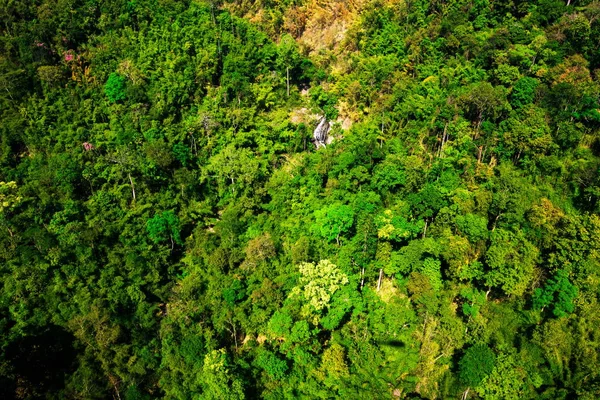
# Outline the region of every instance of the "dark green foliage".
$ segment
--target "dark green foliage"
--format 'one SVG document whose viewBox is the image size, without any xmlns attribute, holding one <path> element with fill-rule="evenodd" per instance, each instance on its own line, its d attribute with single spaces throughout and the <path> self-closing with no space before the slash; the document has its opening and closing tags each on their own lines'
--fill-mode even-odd
<svg viewBox="0 0 600 400">
<path fill-rule="evenodd" d="M 524 77 L 517 81 L 513 88 L 511 95 L 511 104 L 517 108 L 521 108 L 526 105 L 530 104 L 534 101 L 536 89 L 539 83 L 536 79 L 528 77 Z"/>
<path fill-rule="evenodd" d="M 489 234 L 487 227 L 487 219 L 473 214 L 469 214 L 462 216 L 456 216 L 456 223 L 459 230 L 465 235 L 473 242 L 476 242 L 487 239 Z"/>
<path fill-rule="evenodd" d="M 533 298 L 533 304 L 534 308 L 541 309 L 550 306 L 552 307 L 552 312 L 555 317 L 563 317 L 573 312 L 575 307 L 574 301 L 578 294 L 578 289 L 569 280 L 566 270 L 558 270 L 552 278 L 548 280 L 543 288 L 539 288 L 534 291 Z"/>
<path fill-rule="evenodd" d="M 600 8 L 597 1 L 408 1 L 311 2 L 305 1 L 38 0 L 4 2 L 0 9 L 0 369 L 0 398 L 165 399 L 313 399 L 336 398 L 511 399 L 600 398 L 600 254 L 600 40 Z M 331 142 L 317 148 L 310 138 L 322 116 L 329 120 Z"/>
<path fill-rule="evenodd" d="M 475 344 L 467 349 L 459 362 L 459 376 L 462 383 L 470 387 L 475 387 L 479 385 L 485 377 L 489 375 L 494 368 L 496 355 L 486 344 Z"/>
<path fill-rule="evenodd" d="M 153 242 L 158 243 L 170 239 L 178 244 L 183 244 L 180 235 L 180 225 L 179 220 L 173 211 L 165 211 L 157 215 L 147 221 L 146 227 L 148 235 Z"/>
<path fill-rule="evenodd" d="M 243 299 L 246 295 L 245 288 L 240 280 L 234 280 L 232 284 L 227 288 L 223 290 L 223 298 L 229 305 L 233 306 L 237 302 Z"/>
<path fill-rule="evenodd" d="M 114 103 L 121 100 L 124 100 L 126 96 L 125 92 L 126 86 L 126 79 L 118 74 L 116 73 L 110 73 L 109 77 L 104 86 L 104 91 L 109 100 Z"/>
<path fill-rule="evenodd" d="M 256 365 L 260 368 L 264 370 L 272 379 L 278 380 L 282 379 L 285 375 L 288 369 L 286 362 L 277 357 L 275 354 L 267 350 L 262 350 L 256 358 Z"/>
<path fill-rule="evenodd" d="M 173 154 L 175 158 L 176 159 L 180 162 L 182 166 L 186 167 L 191 159 L 192 157 L 191 152 L 188 146 L 186 146 L 180 143 L 176 143 L 173 147 Z"/>
</svg>

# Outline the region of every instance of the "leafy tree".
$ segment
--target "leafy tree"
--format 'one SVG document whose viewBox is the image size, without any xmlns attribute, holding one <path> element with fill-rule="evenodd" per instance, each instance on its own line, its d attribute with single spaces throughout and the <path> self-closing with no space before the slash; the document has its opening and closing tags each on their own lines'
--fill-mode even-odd
<svg viewBox="0 0 600 400">
<path fill-rule="evenodd" d="M 340 245 L 340 238 L 341 234 L 346 232 L 354 225 L 354 210 L 350 206 L 338 203 L 321 209 L 315 212 L 316 223 L 320 234 L 328 241 L 335 239 L 338 245 Z"/>
<path fill-rule="evenodd" d="M 146 226 L 147 231 L 150 238 L 154 243 L 159 243 L 164 241 L 170 239 L 172 243 L 183 244 L 180 235 L 180 223 L 178 218 L 174 212 L 170 210 L 171 211 L 165 211 L 157 214 L 152 218 L 147 221 Z"/>
<path fill-rule="evenodd" d="M 246 295 L 245 289 L 243 283 L 239 280 L 235 279 L 229 287 L 223 290 L 223 297 L 228 304 L 232 306 L 239 301 L 245 299 Z"/>
<path fill-rule="evenodd" d="M 126 79 L 118 74 L 116 73 L 110 73 L 109 77 L 104 86 L 104 91 L 110 102 L 117 102 L 125 99 L 126 95 Z"/>
<path fill-rule="evenodd" d="M 428 277 L 432 286 L 435 291 L 439 291 L 442 287 L 443 283 L 441 272 L 441 265 L 440 261 L 432 258 L 426 258 L 423 262 L 421 273 L 427 277 Z"/>
<path fill-rule="evenodd" d="M 539 253 L 537 248 L 519 234 L 514 234 L 508 231 L 498 229 L 491 234 L 491 245 L 488 249 L 486 256 L 486 261 L 490 269 L 486 274 L 486 283 L 490 286 L 502 288 L 506 294 L 522 295 L 533 278 L 535 262 Z"/>
<path fill-rule="evenodd" d="M 566 270 L 558 270 L 553 278 L 549 279 L 543 288 L 538 288 L 534 291 L 533 298 L 533 307 L 539 309 L 543 309 L 548 306 L 552 305 L 552 312 L 555 317 L 563 317 L 573 312 L 575 306 L 574 301 L 578 294 L 578 289 L 569 280 Z"/>
<path fill-rule="evenodd" d="M 190 148 L 180 143 L 176 143 L 173 147 L 173 153 L 175 158 L 185 167 L 191 159 L 192 158 Z"/>
<path fill-rule="evenodd" d="M 463 233 L 469 238 L 471 242 L 475 243 L 479 241 L 487 239 L 489 233 L 487 227 L 487 219 L 473 214 L 469 214 L 462 216 L 456 216 L 456 224 L 459 230 Z"/>
<path fill-rule="evenodd" d="M 21 197 L 13 194 L 16 190 L 17 186 L 16 182 L 13 181 L 9 182 L 0 182 L 0 213 L 6 210 L 8 210 L 16 205 L 21 201 Z"/>
<path fill-rule="evenodd" d="M 237 148 L 233 145 L 229 145 L 216 155 L 210 159 L 207 171 L 213 174 L 216 179 L 220 194 L 224 194 L 229 188 L 233 194 L 236 195 L 249 191 L 259 178 L 261 174 L 261 162 L 254 157 L 252 151 L 246 148 Z"/>
<path fill-rule="evenodd" d="M 203 378 L 204 391 L 201 395 L 208 399 L 244 399 L 245 397 L 242 382 L 232 375 L 227 355 L 223 348 L 218 350 L 214 350 L 206 355 L 204 359 L 203 372 Z"/>
<path fill-rule="evenodd" d="M 278 48 L 278 54 L 280 63 L 282 64 L 285 70 L 286 75 L 286 79 L 287 95 L 289 98 L 290 92 L 290 70 L 294 69 L 300 61 L 297 43 L 292 36 L 288 34 L 284 34 L 281 38 Z"/>
<path fill-rule="evenodd" d="M 522 398 L 530 395 L 526 389 L 527 380 L 525 378 L 526 373 L 524 369 L 519 367 L 520 363 L 514 354 L 506 353 L 501 353 L 497 356 L 491 373 L 483 378 L 477 390 L 482 397 L 491 399 L 502 398 Z"/>
<path fill-rule="evenodd" d="M 511 105 L 517 108 L 521 108 L 526 105 L 530 104 L 534 101 L 536 89 L 539 83 L 536 79 L 528 77 L 523 77 L 515 83 L 514 87 L 511 94 Z"/>
<path fill-rule="evenodd" d="M 293 323 L 293 319 L 288 313 L 278 310 L 277 309 L 269 321 L 269 330 L 274 334 L 280 336 L 287 336 L 291 330 Z"/>
<path fill-rule="evenodd" d="M 321 260 L 318 264 L 310 263 L 303 263 L 298 266 L 301 275 L 299 281 L 299 285 L 294 289 L 293 293 L 300 295 L 308 302 L 306 306 L 310 306 L 311 309 L 319 312 L 329 306 L 331 298 L 335 292 L 343 286 L 349 283 L 348 277 L 334 264 L 327 260 Z"/>
<path fill-rule="evenodd" d="M 288 367 L 285 361 L 280 359 L 273 353 L 267 350 L 262 350 L 256 358 L 256 362 L 257 366 L 261 368 L 273 379 L 280 380 L 284 378 L 287 371 Z"/>
<path fill-rule="evenodd" d="M 468 348 L 459 362 L 459 375 L 461 382 L 470 387 L 478 387 L 482 382 L 494 369 L 496 357 L 493 351 L 485 344 L 478 343 Z"/>
</svg>

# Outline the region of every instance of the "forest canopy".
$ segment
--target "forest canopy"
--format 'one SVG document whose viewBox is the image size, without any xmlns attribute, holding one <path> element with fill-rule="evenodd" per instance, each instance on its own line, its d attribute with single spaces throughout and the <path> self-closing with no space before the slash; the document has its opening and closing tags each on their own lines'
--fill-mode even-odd
<svg viewBox="0 0 600 400">
<path fill-rule="evenodd" d="M 600 3 L 596 0 L 476 1 L 369 0 L 351 1 L 129 0 L 0 0 L 0 397 L 20 399 L 332 399 L 545 399 L 600 399 Z M 329 125 L 324 137 L 314 140 L 316 127 Z"/>
</svg>

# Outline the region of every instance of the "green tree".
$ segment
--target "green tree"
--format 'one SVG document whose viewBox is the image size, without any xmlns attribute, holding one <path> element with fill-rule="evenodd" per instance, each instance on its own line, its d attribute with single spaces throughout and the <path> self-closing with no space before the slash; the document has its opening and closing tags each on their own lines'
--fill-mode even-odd
<svg viewBox="0 0 600 400">
<path fill-rule="evenodd" d="M 287 96 L 289 97 L 290 93 L 290 71 L 296 67 L 300 60 L 298 45 L 292 36 L 288 34 L 284 34 L 280 39 L 278 50 L 278 60 L 285 69 L 286 79 Z"/>
<path fill-rule="evenodd" d="M 552 306 L 552 312 L 555 317 L 563 317 L 573 312 L 575 307 L 574 301 L 578 294 L 578 288 L 571 283 L 565 270 L 558 270 L 552 278 L 548 280 L 543 288 L 538 288 L 534 291 L 533 298 L 533 307 L 539 309 L 543 309 L 548 306 Z"/>
<path fill-rule="evenodd" d="M 327 240 L 330 241 L 335 239 L 339 247 L 340 244 L 340 238 L 341 234 L 346 232 L 354 225 L 354 210 L 348 205 L 338 203 L 323 208 L 314 212 L 319 233 Z"/>
<path fill-rule="evenodd" d="M 118 74 L 116 73 L 110 73 L 109 77 L 104 86 L 104 91 L 110 102 L 117 102 L 125 99 L 126 95 L 126 79 Z"/>
<path fill-rule="evenodd" d="M 158 213 L 146 222 L 146 226 L 147 232 L 151 240 L 155 243 L 159 243 L 164 241 L 170 239 L 173 247 L 175 243 L 182 245 L 183 243 L 180 236 L 180 224 L 179 219 L 175 213 L 171 210 Z"/>
<path fill-rule="evenodd" d="M 13 193 L 17 191 L 17 184 L 13 181 L 10 182 L 0 182 L 0 213 L 13 207 L 21 201 L 21 197 Z"/>
<path fill-rule="evenodd" d="M 303 307 L 310 316 L 311 310 L 318 312 L 329 306 L 333 294 L 343 286 L 349 283 L 348 277 L 334 264 L 327 260 L 321 260 L 318 264 L 310 263 L 301 263 L 298 267 L 300 273 L 299 284 L 292 292 L 297 295 L 301 295 L 308 303 Z"/>
<path fill-rule="evenodd" d="M 213 400 L 221 399 L 234 400 L 241 400 L 245 398 L 244 389 L 241 381 L 235 375 L 231 369 L 227 354 L 224 349 L 218 349 L 206 354 L 202 368 L 203 372 L 202 378 L 204 389 L 201 397 Z"/>
<path fill-rule="evenodd" d="M 491 244 L 486 253 L 486 260 L 489 270 L 485 276 L 485 281 L 488 286 L 501 288 L 505 293 L 519 296 L 523 294 L 533 279 L 534 269 L 539 252 L 537 248 L 526 239 L 524 238 L 522 233 L 515 234 L 506 230 L 498 229 L 491 234 Z"/>
<path fill-rule="evenodd" d="M 284 378 L 288 369 L 286 362 L 278 357 L 273 353 L 267 350 L 261 350 L 256 358 L 256 365 L 265 371 L 271 378 L 276 380 L 280 380 Z"/>
<path fill-rule="evenodd" d="M 485 344 L 479 343 L 468 348 L 459 362 L 459 375 L 461 382 L 469 387 L 476 387 L 480 385 L 484 378 L 488 376 L 492 371 L 494 369 L 496 356 L 492 350 Z"/>
<path fill-rule="evenodd" d="M 533 102 L 535 97 L 536 90 L 539 84 L 539 83 L 536 79 L 529 77 L 523 77 L 516 82 L 513 88 L 510 98 L 511 105 L 517 108 L 521 108 Z"/>
<path fill-rule="evenodd" d="M 483 378 L 476 391 L 485 399 L 516 399 L 520 399 L 532 395 L 525 389 L 527 388 L 526 371 L 520 367 L 521 363 L 516 354 L 506 353 L 500 353 L 497 357 L 491 373 Z"/>
</svg>

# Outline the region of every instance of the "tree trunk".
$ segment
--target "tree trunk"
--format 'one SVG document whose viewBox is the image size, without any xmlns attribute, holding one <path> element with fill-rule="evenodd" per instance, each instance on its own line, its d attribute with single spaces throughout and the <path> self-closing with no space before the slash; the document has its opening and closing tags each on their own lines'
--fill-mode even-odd
<svg viewBox="0 0 600 400">
<path fill-rule="evenodd" d="M 377 291 L 379 291 L 381 287 L 381 285 L 383 274 L 383 268 L 381 268 L 379 274 L 378 284 L 377 287 Z"/>
<path fill-rule="evenodd" d="M 462 399 L 462 400 L 466 400 L 467 399 L 470 388 L 468 388 L 463 392 Z"/>
<path fill-rule="evenodd" d="M 290 93 L 290 84 L 289 71 L 289 67 L 290 66 L 286 67 L 287 84 L 287 97 L 289 97 Z"/>
<path fill-rule="evenodd" d="M 134 202 L 136 200 L 136 196 L 135 191 L 134 184 L 132 180 L 132 178 L 130 174 L 128 174 L 128 178 L 129 178 L 132 190 L 132 194 Z"/>
<path fill-rule="evenodd" d="M 362 290 L 364 286 L 364 276 L 365 268 L 363 267 L 361 271 L 361 279 L 360 290 L 362 293 Z"/>
<path fill-rule="evenodd" d="M 444 129 L 442 137 L 441 143 L 438 154 L 438 158 L 441 158 L 442 156 L 443 149 L 445 142 L 446 140 L 447 142 L 447 126 L 448 124 L 446 122 Z"/>
</svg>

